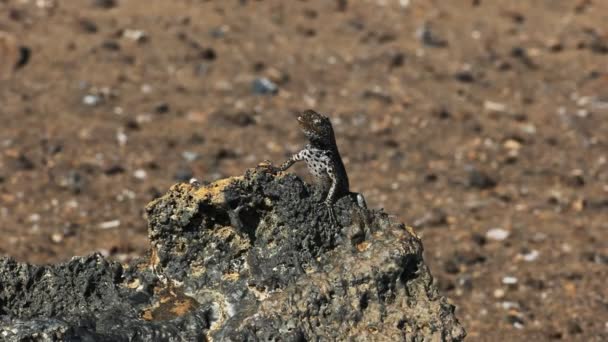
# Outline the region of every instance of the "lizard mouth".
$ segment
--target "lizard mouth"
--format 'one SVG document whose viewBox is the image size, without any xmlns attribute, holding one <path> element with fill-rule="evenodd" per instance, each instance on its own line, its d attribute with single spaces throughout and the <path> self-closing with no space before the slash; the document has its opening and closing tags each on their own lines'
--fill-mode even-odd
<svg viewBox="0 0 608 342">
<path fill-rule="evenodd" d="M 301 115 L 300 114 L 297 118 L 297 120 L 301 128 L 305 130 L 310 130 L 310 126 L 307 120 Z"/>
</svg>

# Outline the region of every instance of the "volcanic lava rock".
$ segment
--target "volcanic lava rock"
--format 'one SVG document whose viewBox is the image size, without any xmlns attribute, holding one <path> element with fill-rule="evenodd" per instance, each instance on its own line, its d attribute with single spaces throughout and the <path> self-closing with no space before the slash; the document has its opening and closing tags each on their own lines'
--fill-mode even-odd
<svg viewBox="0 0 608 342">
<path fill-rule="evenodd" d="M 454 314 L 454 308 L 440 295 L 422 256 L 422 244 L 411 228 L 391 222 L 387 214 L 360 208 L 348 195 L 337 201 L 335 209 L 339 225 L 331 225 L 327 210 L 314 194 L 314 189 L 292 174 L 271 175 L 262 170 L 249 170 L 244 176 L 225 179 L 202 187 L 179 183 L 147 206 L 151 247 L 148 258 L 137 260 L 128 265 L 106 260 L 98 254 L 75 258 L 63 264 L 39 266 L 20 263 L 8 258 L 0 259 L 0 339 L 18 341 L 294 341 L 322 340 L 459 341 L 466 335 Z"/>
</svg>

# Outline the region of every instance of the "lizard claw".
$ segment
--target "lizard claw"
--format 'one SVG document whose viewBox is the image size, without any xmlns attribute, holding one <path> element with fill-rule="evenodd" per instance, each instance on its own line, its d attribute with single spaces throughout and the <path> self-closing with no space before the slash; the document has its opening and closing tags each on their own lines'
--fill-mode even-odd
<svg viewBox="0 0 608 342">
<path fill-rule="evenodd" d="M 270 160 L 264 160 L 263 162 L 259 163 L 256 167 L 256 169 L 262 169 L 270 173 L 274 174 L 278 172 L 278 168 L 274 166 Z"/>
</svg>

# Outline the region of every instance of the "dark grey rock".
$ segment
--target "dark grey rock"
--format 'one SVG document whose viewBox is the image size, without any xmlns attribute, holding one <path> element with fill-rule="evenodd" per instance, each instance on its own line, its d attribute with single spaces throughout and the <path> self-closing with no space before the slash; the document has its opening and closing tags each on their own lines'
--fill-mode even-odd
<svg viewBox="0 0 608 342">
<path fill-rule="evenodd" d="M 260 170 L 250 170 L 244 176 L 221 180 L 202 187 L 179 183 L 147 206 L 151 247 L 148 257 L 126 265 L 106 260 L 98 254 L 74 258 L 68 262 L 56 265 L 38 266 L 20 263 L 8 258 L 0 259 L 0 337 L 12 341 L 296 341 L 319 340 L 461 341 L 466 334 L 454 315 L 454 307 L 438 294 L 437 286 L 422 258 L 422 243 L 409 227 L 391 222 L 386 213 L 361 209 L 349 195 L 337 201 L 335 211 L 339 225 L 331 225 L 325 206 L 314 200 L 313 189 L 293 174 L 275 176 Z"/>
<path fill-rule="evenodd" d="M 484 189 L 489 189 L 493 188 L 497 185 L 497 181 L 492 177 L 486 173 L 482 171 L 473 168 L 468 171 L 468 186 L 473 188 Z"/>
<path fill-rule="evenodd" d="M 278 93 L 278 86 L 273 82 L 267 78 L 263 77 L 259 78 L 257 78 L 253 81 L 252 86 L 252 87 L 254 94 L 263 95 L 274 95 Z"/>
</svg>

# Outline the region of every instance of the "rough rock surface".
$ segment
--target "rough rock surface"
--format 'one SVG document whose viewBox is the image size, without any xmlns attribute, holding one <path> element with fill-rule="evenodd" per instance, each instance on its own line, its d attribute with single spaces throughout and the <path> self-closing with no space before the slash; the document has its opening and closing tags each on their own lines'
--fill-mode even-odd
<svg viewBox="0 0 608 342">
<path fill-rule="evenodd" d="M 0 259 L 0 338 L 12 341 L 50 340 L 73 341 L 291 341 L 324 340 L 459 341 L 466 335 L 454 314 L 454 308 L 439 294 L 422 256 L 422 243 L 410 228 L 392 222 L 385 213 L 360 209 L 348 195 L 335 203 L 339 226 L 329 225 L 327 210 L 311 187 L 293 174 L 272 175 L 260 170 L 250 170 L 243 176 L 223 180 L 201 187 L 177 183 L 167 194 L 147 205 L 151 246 L 149 258 L 125 265 L 94 255 L 74 258 L 64 264 L 41 266 L 18 263 L 11 259 Z"/>
</svg>

